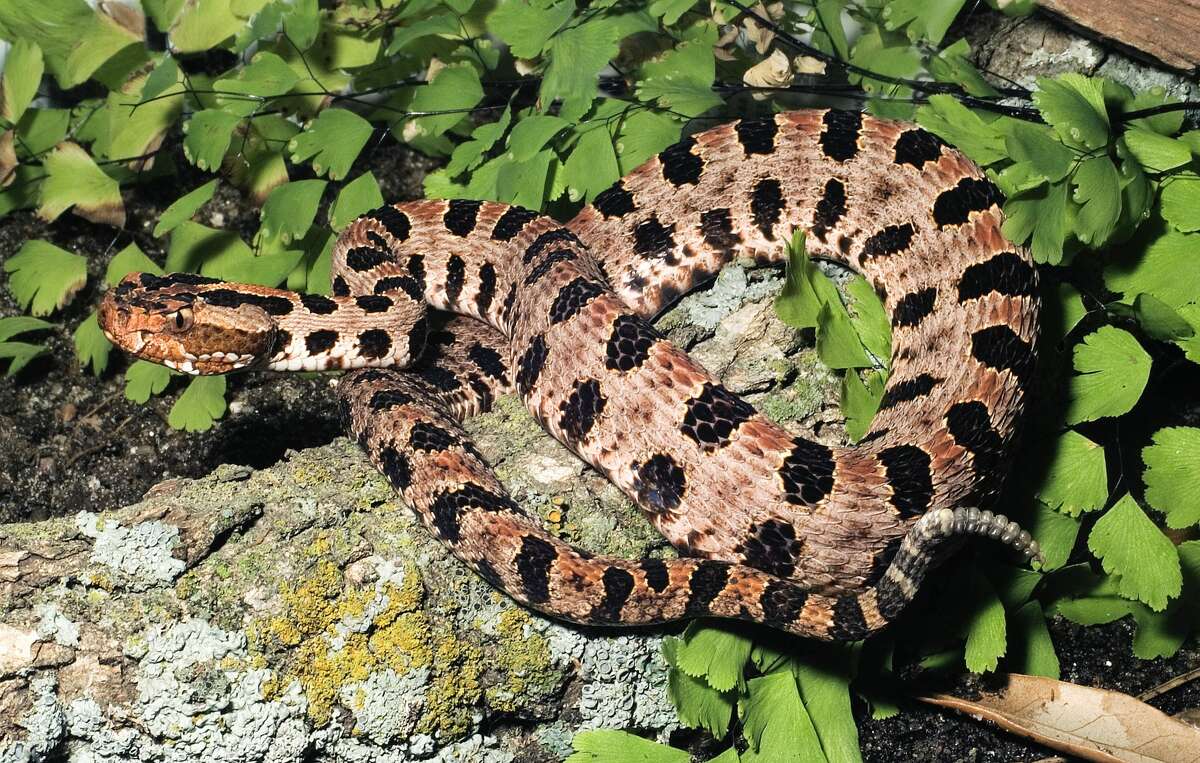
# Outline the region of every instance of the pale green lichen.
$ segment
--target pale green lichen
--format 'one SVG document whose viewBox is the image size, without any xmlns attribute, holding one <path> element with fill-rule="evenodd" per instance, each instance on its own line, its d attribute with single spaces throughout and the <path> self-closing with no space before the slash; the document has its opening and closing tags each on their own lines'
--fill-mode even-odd
<svg viewBox="0 0 1200 763">
<path fill-rule="evenodd" d="M 680 315 L 677 320 L 711 331 L 717 328 L 723 320 L 743 305 L 777 293 L 782 283 L 782 276 L 771 270 L 754 271 L 753 280 L 747 269 L 739 264 L 734 264 L 724 268 L 718 275 L 710 288 L 697 291 L 682 300 L 678 308 Z"/>
<path fill-rule="evenodd" d="M 428 681 L 429 671 L 423 668 L 401 675 L 391 668 L 374 671 L 361 683 L 344 685 L 341 694 L 341 702 L 353 712 L 355 719 L 354 734 L 362 734 L 377 744 L 386 745 L 397 739 L 407 738 L 414 730 L 425 704 L 424 688 Z"/>
<path fill-rule="evenodd" d="M 67 717 L 56 696 L 56 678 L 52 675 L 41 675 L 31 682 L 30 690 L 33 700 L 31 709 L 22 720 L 21 725 L 29 731 L 26 739 L 18 741 L 7 741 L 0 745 L 0 763 L 19 763 L 30 760 L 40 760 L 46 758 L 62 743 L 68 728 Z"/>
<path fill-rule="evenodd" d="M 618 727 L 656 729 L 663 738 L 679 724 L 666 692 L 668 667 L 662 655 L 662 637 L 649 634 L 625 634 L 613 637 L 592 638 L 575 628 L 555 623 L 544 623 L 545 635 L 557 659 L 577 661 L 577 678 L 581 683 L 578 710 L 582 720 L 579 728 Z"/>
<path fill-rule="evenodd" d="M 42 640 L 51 640 L 60 645 L 72 647 L 78 646 L 80 635 L 78 625 L 65 616 L 54 603 L 44 603 L 35 608 L 35 612 L 40 618 L 37 627 L 37 633 Z"/>
<path fill-rule="evenodd" d="M 128 589 L 140 591 L 172 582 L 186 567 L 185 562 L 172 556 L 172 551 L 179 541 L 179 530 L 173 526 L 155 521 L 145 521 L 131 527 L 124 527 L 112 519 L 106 520 L 95 513 L 81 512 L 75 517 L 78 530 L 94 540 L 90 562 L 106 567 L 121 576 L 121 584 Z"/>
</svg>

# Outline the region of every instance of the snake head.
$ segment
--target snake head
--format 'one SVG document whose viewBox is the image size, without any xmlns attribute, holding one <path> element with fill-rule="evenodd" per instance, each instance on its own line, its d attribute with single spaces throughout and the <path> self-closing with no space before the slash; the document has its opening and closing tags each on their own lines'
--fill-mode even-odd
<svg viewBox="0 0 1200 763">
<path fill-rule="evenodd" d="M 265 363 L 273 352 L 278 329 L 270 308 L 286 301 L 277 291 L 251 286 L 235 286 L 193 274 L 169 274 L 162 277 L 147 273 L 133 273 L 124 278 L 104 295 L 98 313 L 99 324 L 109 341 L 136 357 L 194 375 L 222 374 Z"/>
</svg>

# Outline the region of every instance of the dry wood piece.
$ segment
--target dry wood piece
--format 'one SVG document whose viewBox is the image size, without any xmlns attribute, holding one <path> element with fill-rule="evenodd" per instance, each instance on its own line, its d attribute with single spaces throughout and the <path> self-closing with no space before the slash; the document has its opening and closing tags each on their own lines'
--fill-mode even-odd
<svg viewBox="0 0 1200 763">
<path fill-rule="evenodd" d="M 1194 75 L 1200 71 L 1200 45 L 1196 42 L 1200 31 L 1200 0 L 1128 0 L 1122 3 L 1111 0 L 1039 0 L 1039 5 L 1063 17 L 1082 29 L 1115 41 L 1171 67 Z"/>
<path fill-rule="evenodd" d="M 1009 674 L 1004 688 L 969 699 L 942 694 L 919 696 L 920 701 L 956 710 L 993 722 L 1007 730 L 1032 739 L 1053 749 L 1087 760 L 1108 763 L 1197 763 L 1200 759 L 1200 730 L 1174 719 L 1140 700 L 1119 692 L 1076 685 L 1037 676 Z"/>
</svg>

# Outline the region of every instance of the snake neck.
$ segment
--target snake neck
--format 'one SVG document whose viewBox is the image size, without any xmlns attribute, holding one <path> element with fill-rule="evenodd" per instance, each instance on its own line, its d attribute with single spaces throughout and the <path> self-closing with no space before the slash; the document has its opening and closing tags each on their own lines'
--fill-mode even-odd
<svg viewBox="0 0 1200 763">
<path fill-rule="evenodd" d="M 427 324 L 423 309 L 406 298 L 397 299 L 387 295 L 365 295 L 345 297 L 279 292 L 289 305 L 287 311 L 274 315 L 275 335 L 272 354 L 263 362 L 266 369 L 277 371 L 320 371 L 374 367 L 404 367 L 416 360 L 424 350 L 427 338 Z"/>
</svg>

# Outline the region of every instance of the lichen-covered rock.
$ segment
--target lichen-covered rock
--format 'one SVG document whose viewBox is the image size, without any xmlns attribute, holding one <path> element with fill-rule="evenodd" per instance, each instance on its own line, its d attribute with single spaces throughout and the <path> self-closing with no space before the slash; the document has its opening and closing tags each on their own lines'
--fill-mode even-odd
<svg viewBox="0 0 1200 763">
<path fill-rule="evenodd" d="M 1034 88 L 1038 77 L 1050 77 L 1069 72 L 1108 77 L 1141 92 L 1157 86 L 1180 100 L 1194 99 L 1200 92 L 1200 86 L 1193 78 L 1140 64 L 1113 46 L 1079 34 L 1046 16 L 1038 15 L 1027 17 L 1011 18 L 998 15 L 981 15 L 968 31 L 968 39 L 982 69 L 995 76 L 1025 87 Z"/>
<path fill-rule="evenodd" d="M 665 738 L 679 723 L 666 695 L 667 673 L 660 639 L 675 628 L 632 632 L 565 625 L 524 610 L 482 582 L 425 532 L 351 442 L 340 440 L 324 447 L 293 453 L 269 469 L 223 466 L 204 479 L 161 482 L 136 506 L 31 525 L 0 526 L 0 740 L 0 763 L 44 760 L 63 753 L 88 761 L 294 761 L 314 753 L 334 761 L 555 761 L 567 756 L 575 731 L 603 726 L 639 728 Z M 839 437 L 835 378 L 818 363 L 801 334 L 777 321 L 770 305 L 782 279 L 778 273 L 733 266 L 710 289 L 690 296 L 660 320 L 659 326 L 741 393 L 783 422 L 805 422 L 826 437 Z M 469 429 L 514 496 L 556 534 L 592 551 L 629 556 L 674 553 L 619 491 L 542 432 L 517 400 L 508 397 L 491 414 L 469 421 Z"/>
</svg>

